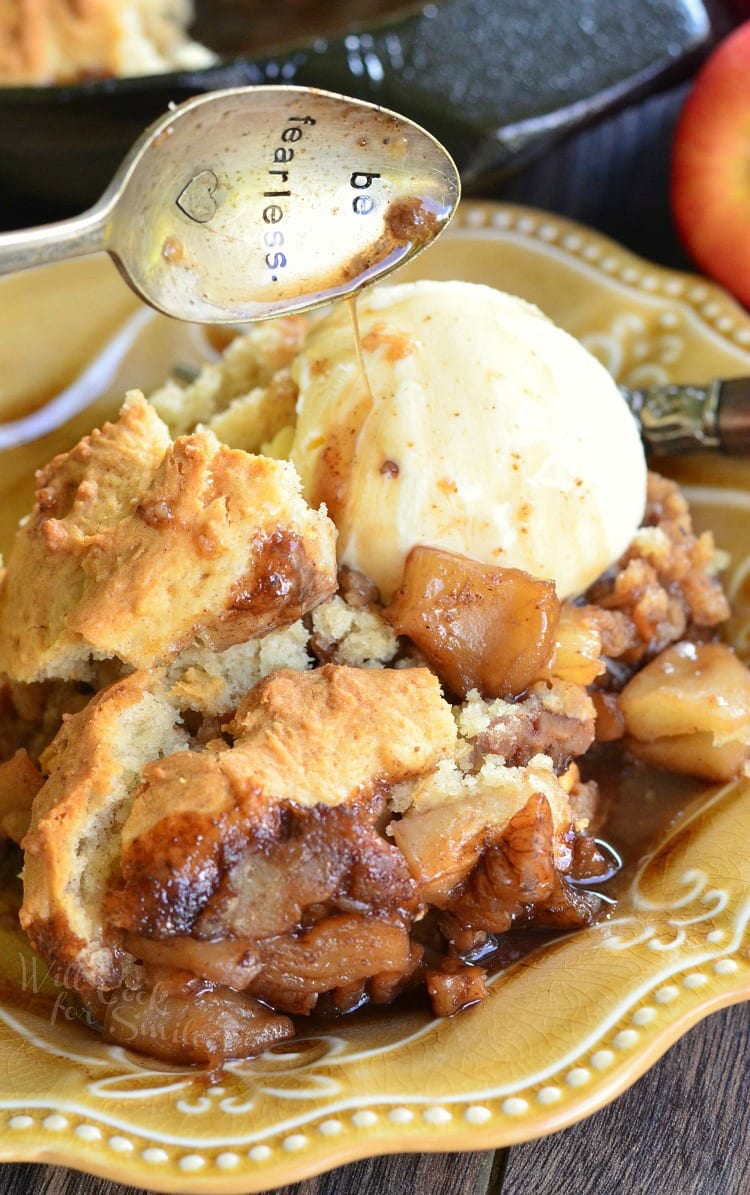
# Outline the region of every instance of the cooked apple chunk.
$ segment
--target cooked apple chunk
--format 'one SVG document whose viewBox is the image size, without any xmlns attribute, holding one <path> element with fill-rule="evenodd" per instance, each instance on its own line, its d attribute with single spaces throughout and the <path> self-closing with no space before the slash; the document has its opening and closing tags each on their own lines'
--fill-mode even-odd
<svg viewBox="0 0 750 1195">
<path fill-rule="evenodd" d="M 555 678 L 578 685 L 588 685 L 605 672 L 606 667 L 601 658 L 603 653 L 602 636 L 598 617 L 600 613 L 596 608 L 589 606 L 576 606 L 566 601 L 561 607 L 559 620 L 556 630 L 552 654 L 540 673 L 540 679 Z"/>
<path fill-rule="evenodd" d="M 251 1056 L 295 1034 L 292 1022 L 246 994 L 199 979 L 189 973 L 159 971 L 157 967 L 150 986 L 136 989 L 124 987 L 110 993 L 80 992 L 79 998 L 91 1016 L 101 1025 L 103 1040 L 179 1065 L 191 1064 L 214 1065 L 226 1058 Z"/>
<path fill-rule="evenodd" d="M 669 770 L 698 776 L 713 781 L 725 781 L 746 770 L 750 759 L 750 673 L 727 645 L 719 643 L 696 644 L 684 641 L 666 649 L 627 683 L 620 697 L 620 710 L 625 720 L 626 744 L 633 754 L 651 764 Z"/>
<path fill-rule="evenodd" d="M 412 792 L 412 805 L 401 819 L 392 823 L 388 830 L 405 857 L 410 871 L 431 903 L 440 906 L 444 895 L 469 873 L 489 844 L 502 836 L 514 816 L 534 797 L 542 795 L 549 805 L 554 836 L 553 856 L 558 866 L 566 867 L 569 862 L 569 849 L 565 840 L 571 819 L 567 794 L 555 775 L 549 759 L 541 755 L 535 757 L 526 768 L 506 767 L 500 762 L 489 760 L 476 775 L 465 775 L 449 762 L 441 765 L 435 774 L 418 781 Z"/>
<path fill-rule="evenodd" d="M 494 568 L 455 553 L 420 545 L 411 550 L 406 562 L 402 584 L 385 613 L 398 632 L 411 638 L 450 690 L 461 698 L 474 688 L 484 696 L 507 697 L 520 695 L 536 677 L 552 653 L 560 608 L 553 583 L 537 579 L 519 569 Z"/>
<path fill-rule="evenodd" d="M 0 838 L 6 837 L 16 842 L 20 843 L 28 828 L 33 800 L 43 783 L 43 777 L 25 749 L 20 748 L 11 759 L 0 764 Z"/>
</svg>

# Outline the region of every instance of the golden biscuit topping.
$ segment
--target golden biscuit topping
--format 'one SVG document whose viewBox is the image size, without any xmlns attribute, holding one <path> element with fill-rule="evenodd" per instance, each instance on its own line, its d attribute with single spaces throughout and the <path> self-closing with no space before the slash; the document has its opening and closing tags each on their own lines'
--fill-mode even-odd
<svg viewBox="0 0 750 1195">
<path fill-rule="evenodd" d="M 36 506 L 20 532 L 10 558 L 0 606 L 0 668 L 25 682 L 54 676 L 88 679 L 94 659 L 115 658 L 136 669 L 164 664 L 197 639 L 218 651 L 294 622 L 336 590 L 335 530 L 324 513 L 311 510 L 300 496 L 298 480 L 290 464 L 226 448 L 208 431 L 170 441 L 166 426 L 138 393 L 130 395 L 118 423 L 106 425 L 39 473 Z"/>
</svg>

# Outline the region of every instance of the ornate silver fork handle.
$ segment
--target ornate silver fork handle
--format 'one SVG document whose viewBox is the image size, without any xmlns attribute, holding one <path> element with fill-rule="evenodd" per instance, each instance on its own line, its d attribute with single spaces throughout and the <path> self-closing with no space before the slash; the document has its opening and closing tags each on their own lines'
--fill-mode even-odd
<svg viewBox="0 0 750 1195">
<path fill-rule="evenodd" d="M 750 454 L 750 377 L 724 380 L 714 380 L 705 385 L 667 385 L 642 389 L 619 387 L 639 425 L 645 448 L 653 456 L 668 456 L 712 450 L 733 454 Z"/>
</svg>

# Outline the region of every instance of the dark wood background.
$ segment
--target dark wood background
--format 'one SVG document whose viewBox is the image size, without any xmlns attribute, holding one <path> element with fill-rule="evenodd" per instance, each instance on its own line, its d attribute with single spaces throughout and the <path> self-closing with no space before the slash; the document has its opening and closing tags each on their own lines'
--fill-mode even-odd
<svg viewBox="0 0 750 1195">
<path fill-rule="evenodd" d="M 635 1085 L 612 1104 L 576 1126 L 550 1137 L 496 1153 L 401 1155 L 367 1160 L 277 1191 L 277 1195 L 457 1195 L 620 1195 L 750 1195 L 750 1016 L 747 1003 L 716 1013 L 689 1032 Z M 689 267 L 671 224 L 668 200 L 669 151 L 675 122 L 689 85 L 685 83 L 635 104 L 574 136 L 506 183 L 479 191 L 483 196 L 520 202 L 567 215 L 607 233 L 641 255 L 670 266 Z M 129 1188 L 62 1169 L 29 1164 L 0 1166 L 0 1195 L 41 1192 L 57 1195 L 125 1195 Z"/>
</svg>

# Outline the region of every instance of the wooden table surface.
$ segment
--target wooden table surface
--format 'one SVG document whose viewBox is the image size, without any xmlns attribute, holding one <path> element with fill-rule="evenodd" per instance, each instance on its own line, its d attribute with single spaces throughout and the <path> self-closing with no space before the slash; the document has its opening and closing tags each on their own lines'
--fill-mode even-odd
<svg viewBox="0 0 750 1195">
<path fill-rule="evenodd" d="M 625 1191 L 646 1195 L 748 1195 L 750 1191 L 750 1015 L 747 1003 L 716 1013 L 689 1032 L 650 1072 L 612 1104 L 577 1125 L 551 1137 L 494 1153 L 400 1155 L 361 1162 L 280 1190 L 276 1195 L 432 1195 L 569 1195 L 608 1195 Z M 582 132 L 503 185 L 481 191 L 481 195 L 520 202 L 565 214 L 606 232 L 640 254 L 669 265 L 688 266 L 671 226 L 667 195 L 669 145 L 675 120 L 687 89 L 685 84 L 640 102 Z M 0 1195 L 39 1192 L 61 1195 L 125 1195 L 132 1188 L 53 1167 L 26 1164 L 0 1166 Z"/>
</svg>

